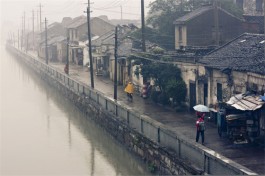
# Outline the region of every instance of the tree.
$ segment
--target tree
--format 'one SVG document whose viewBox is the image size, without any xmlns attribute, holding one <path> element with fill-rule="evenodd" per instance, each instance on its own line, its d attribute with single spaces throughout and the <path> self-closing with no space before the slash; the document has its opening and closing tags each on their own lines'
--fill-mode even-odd
<svg viewBox="0 0 265 176">
<path fill-rule="evenodd" d="M 166 91 L 168 96 L 173 98 L 173 101 L 176 101 L 178 105 L 180 105 L 182 101 L 183 103 L 185 100 L 187 91 L 185 82 L 182 80 L 177 80 L 171 79 L 173 80 L 170 80 L 166 86 Z"/>
<path fill-rule="evenodd" d="M 157 32 L 154 32 L 149 35 L 153 35 L 153 33 L 158 33 L 157 37 L 159 38 L 159 43 L 164 47 L 167 49 L 174 49 L 174 34 L 175 30 L 173 22 L 178 18 L 206 4 L 212 4 L 213 0 L 156 0 L 149 5 L 150 11 L 149 9 L 147 20 L 147 24 L 152 26 Z M 229 12 L 238 17 L 242 17 L 243 12 L 233 3 L 233 0 L 222 0 L 218 2 L 220 2 L 220 6 Z M 148 34 L 147 37 L 148 39 Z"/>
<path fill-rule="evenodd" d="M 141 71 L 142 76 L 146 78 L 147 79 L 152 79 L 155 81 L 155 85 L 159 87 L 162 92 L 164 92 L 166 86 L 169 81 L 170 80 L 174 79 L 175 80 L 181 80 L 181 73 L 180 69 L 172 64 L 151 63 L 150 63 L 142 66 Z"/>
<path fill-rule="evenodd" d="M 179 104 L 184 101 L 185 101 L 186 95 L 186 86 L 183 80 L 182 81 L 181 73 L 180 69 L 172 64 L 164 64 L 152 62 L 152 63 L 147 64 L 142 66 L 141 70 L 141 74 L 147 79 L 151 79 L 155 81 L 155 86 L 158 86 L 160 91 L 159 92 L 155 91 L 152 92 L 151 97 L 155 102 L 158 102 L 163 104 L 167 104 L 169 101 L 169 97 L 172 97 Z"/>
</svg>

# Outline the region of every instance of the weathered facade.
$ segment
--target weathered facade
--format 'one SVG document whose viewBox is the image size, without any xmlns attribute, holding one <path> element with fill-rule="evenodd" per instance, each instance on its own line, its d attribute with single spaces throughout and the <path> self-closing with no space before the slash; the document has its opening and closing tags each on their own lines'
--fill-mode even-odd
<svg viewBox="0 0 265 176">
<path fill-rule="evenodd" d="M 265 39 L 264 35 L 254 34 L 244 34 L 227 44 L 217 49 L 209 54 L 199 61 L 201 63 L 206 65 L 206 74 L 208 78 L 208 84 L 209 86 L 208 91 L 209 95 L 208 100 L 208 104 L 214 104 L 221 100 L 223 102 L 228 100 L 232 95 L 239 93 L 243 93 L 251 90 L 256 92 L 260 94 L 264 94 L 265 88 L 265 66 L 264 47 Z"/>
<path fill-rule="evenodd" d="M 217 45 L 221 45 L 231 40 L 239 35 L 243 33 L 242 28 L 242 20 L 234 16 L 223 9 L 218 7 L 216 11 L 214 6 L 205 6 L 191 12 L 184 16 L 179 18 L 174 22 L 175 26 L 175 49 L 180 49 L 184 48 L 188 46 L 197 46 L 201 47 Z M 218 19 L 218 29 L 216 29 L 215 19 Z M 216 32 L 219 32 L 218 40 Z"/>
<path fill-rule="evenodd" d="M 67 41 L 65 37 L 64 39 L 61 40 L 63 41 L 57 42 L 57 60 L 60 62 L 64 62 L 64 64 L 67 60 L 67 51 L 66 53 L 67 49 Z"/>
<path fill-rule="evenodd" d="M 61 23 L 55 22 L 53 23 L 49 25 L 48 24 L 47 31 L 47 35 L 48 35 L 47 37 L 48 39 L 53 37 L 60 36 L 66 36 L 66 30 Z M 45 40 L 46 31 L 45 30 L 40 33 L 41 42 Z"/>
<path fill-rule="evenodd" d="M 87 27 L 87 18 L 83 16 L 82 16 L 75 18 L 69 26 L 67 26 L 68 30 L 69 40 L 70 45 L 69 56 L 70 61 L 71 61 L 76 64 L 83 65 L 84 55 L 84 50 L 85 46 L 81 46 L 79 42 L 84 42 L 86 41 L 88 37 Z M 112 30 L 114 30 L 114 26 L 111 24 L 105 21 L 100 18 L 95 17 L 91 19 L 91 24 L 90 22 L 92 36 L 100 36 Z"/>
<path fill-rule="evenodd" d="M 112 80 L 114 80 L 115 64 L 115 54 L 114 56 L 115 43 L 114 39 L 115 35 L 114 31 L 109 31 L 92 42 L 93 52 L 94 67 L 99 75 L 103 75 L 108 77 Z M 119 26 L 118 28 L 118 32 L 119 44 L 117 52 L 117 78 L 118 84 L 124 85 L 131 75 L 130 62 L 127 58 L 132 52 L 133 45 L 133 41 L 131 38 L 127 38 L 125 37 L 128 32 L 133 30 L 136 29 L 135 26 L 129 26 L 125 25 L 123 26 Z"/>
<path fill-rule="evenodd" d="M 263 14 L 264 12 L 264 1 L 262 0 L 234 0 L 234 1 L 239 8 L 242 9 L 244 14 L 247 15 L 256 16 L 265 15 Z"/>
<path fill-rule="evenodd" d="M 66 59 L 65 52 L 67 50 L 63 50 L 66 48 L 66 38 L 63 36 L 56 36 L 58 37 L 53 37 L 48 40 L 47 41 L 48 60 L 51 61 L 66 61 L 63 59 Z M 46 58 L 46 46 L 45 42 L 41 42 L 39 48 L 39 57 L 44 58 Z"/>
</svg>

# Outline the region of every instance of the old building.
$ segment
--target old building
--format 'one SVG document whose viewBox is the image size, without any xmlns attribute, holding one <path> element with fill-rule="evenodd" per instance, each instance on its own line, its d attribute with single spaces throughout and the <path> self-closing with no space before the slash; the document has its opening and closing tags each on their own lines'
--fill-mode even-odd
<svg viewBox="0 0 265 176">
<path fill-rule="evenodd" d="M 59 36 L 66 36 L 66 30 L 62 24 L 57 22 L 54 22 L 47 26 L 47 35 L 48 35 L 47 37 L 49 38 Z M 41 41 L 45 40 L 46 31 L 44 30 L 40 33 Z"/>
<path fill-rule="evenodd" d="M 81 43 L 79 42 L 83 43 L 87 40 L 88 36 L 87 27 L 87 18 L 84 16 L 80 16 L 75 18 L 74 18 L 71 23 L 67 27 L 69 39 L 70 46 L 69 53 L 69 60 L 76 64 L 83 65 L 83 61 L 84 53 L 83 54 L 84 46 L 79 44 Z M 91 19 L 91 24 L 90 22 L 92 36 L 99 36 L 104 34 L 114 29 L 114 26 L 101 18 L 95 17 Z"/>
<path fill-rule="evenodd" d="M 246 32 L 250 33 L 254 33 L 263 34 L 264 32 L 264 16 L 259 16 L 247 15 L 243 15 L 244 20 L 243 23 L 243 30 Z"/>
<path fill-rule="evenodd" d="M 253 91 L 263 95 L 265 91 L 265 58 L 264 54 L 265 36 L 260 34 L 251 34 L 245 33 L 223 46 L 213 51 L 199 61 L 201 64 L 205 64 L 205 76 L 207 81 L 204 83 L 208 86 L 207 90 L 208 104 L 213 105 L 219 102 L 224 102 L 228 100 L 232 95 L 240 93 L 244 93 L 247 91 Z M 202 97 L 207 96 L 202 93 L 201 92 Z"/>
<path fill-rule="evenodd" d="M 66 37 L 62 37 L 58 38 L 58 39 L 56 43 L 57 55 L 57 60 L 60 62 L 66 63 L 67 61 L 67 41 Z"/>
<path fill-rule="evenodd" d="M 113 30 L 98 37 L 96 40 L 92 41 L 93 53 L 93 59 L 96 72 L 97 75 L 103 75 L 108 77 L 112 80 L 114 80 L 114 71 L 115 57 L 114 52 L 115 46 L 115 42 L 114 40 L 115 34 L 114 30 Z M 131 71 L 129 68 L 130 63 L 129 65 L 127 59 L 127 58 L 132 52 L 133 45 L 132 47 L 133 40 L 131 38 L 125 37 L 127 33 L 137 29 L 134 25 L 125 25 L 121 26 L 118 26 L 118 37 L 119 39 L 118 44 L 119 42 L 117 53 L 118 62 L 117 73 L 117 79 L 119 84 L 125 84 L 126 80 L 129 78 Z"/>
<path fill-rule="evenodd" d="M 239 8 L 243 10 L 244 15 L 259 16 L 264 15 L 264 1 L 262 0 L 234 0 L 234 1 Z"/>
<path fill-rule="evenodd" d="M 66 38 L 63 36 L 55 36 L 57 37 L 52 37 L 49 39 L 47 41 L 48 60 L 51 61 L 58 61 L 65 62 L 66 60 L 66 53 L 64 52 L 66 48 Z M 39 53 L 39 57 L 46 59 L 46 44 L 44 40 L 41 44 L 40 42 Z"/>
<path fill-rule="evenodd" d="M 243 17 L 244 21 L 243 24 L 243 28 L 244 32 L 252 33 L 256 33 L 263 34 L 264 32 L 264 1 L 262 0 L 235 0 L 235 2 L 240 9 L 242 9 L 243 13 Z"/>
<path fill-rule="evenodd" d="M 175 26 L 175 49 L 180 49 L 184 48 L 188 46 L 206 46 L 221 45 L 229 41 L 243 33 L 242 28 L 242 20 L 219 7 L 215 9 L 215 7 L 211 6 L 204 6 L 191 12 L 179 18 L 174 22 Z"/>
</svg>

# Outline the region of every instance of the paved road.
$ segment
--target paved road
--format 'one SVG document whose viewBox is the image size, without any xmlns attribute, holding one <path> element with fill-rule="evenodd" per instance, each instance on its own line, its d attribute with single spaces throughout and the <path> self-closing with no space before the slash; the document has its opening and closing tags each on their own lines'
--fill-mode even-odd
<svg viewBox="0 0 265 176">
<path fill-rule="evenodd" d="M 220 138 L 217 133 L 216 125 L 212 122 L 206 120 L 205 143 L 205 147 L 209 148 L 238 163 L 246 167 L 259 174 L 265 174 L 265 154 L 264 141 L 262 145 L 243 145 L 245 146 L 235 145 L 230 141 L 226 138 Z M 149 99 L 144 99 L 137 95 L 134 95 L 134 99 L 133 102 L 128 102 L 123 86 L 118 86 L 118 101 L 123 103 L 138 111 L 139 113 L 147 115 L 152 118 L 160 122 L 173 128 L 175 131 L 184 135 L 189 139 L 195 141 L 196 130 L 195 125 L 196 118 L 194 113 L 185 112 L 177 113 L 171 109 L 163 107 L 159 105 L 152 103 Z M 94 76 L 94 88 L 98 90 L 108 96 L 112 98 L 114 93 L 113 88 L 114 86 L 112 81 L 101 76 Z M 75 65 L 70 65 L 70 71 L 69 76 L 78 80 L 86 84 L 86 85 L 90 85 L 90 73 L 88 68 L 83 67 Z M 61 71 L 64 69 L 64 64 L 60 63 L 51 63 L 49 64 Z M 264 137 L 261 139 L 264 140 Z"/>
</svg>

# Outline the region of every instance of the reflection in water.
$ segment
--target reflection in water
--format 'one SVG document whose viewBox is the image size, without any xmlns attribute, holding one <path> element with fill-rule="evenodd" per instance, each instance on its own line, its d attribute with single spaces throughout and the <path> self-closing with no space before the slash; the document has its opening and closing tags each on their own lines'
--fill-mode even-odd
<svg viewBox="0 0 265 176">
<path fill-rule="evenodd" d="M 129 153 L 106 132 L 93 121 L 86 117 L 55 89 L 43 82 L 32 70 L 28 70 L 26 66 L 18 63 L 18 61 L 13 58 L 2 48 L 1 73 L 1 150 L 0 175 L 12 175 L 78 175 L 82 174 L 89 175 L 146 175 L 150 174 L 147 170 L 146 166 Z M 10 76 L 3 76 L 3 73 Z"/>
</svg>

